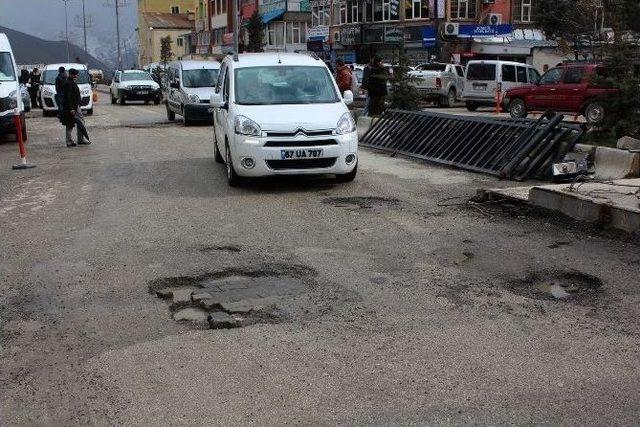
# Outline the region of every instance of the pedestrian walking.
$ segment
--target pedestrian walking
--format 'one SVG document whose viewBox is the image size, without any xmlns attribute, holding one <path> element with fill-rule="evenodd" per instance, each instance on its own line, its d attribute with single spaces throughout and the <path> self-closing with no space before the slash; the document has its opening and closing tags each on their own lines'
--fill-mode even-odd
<svg viewBox="0 0 640 427">
<path fill-rule="evenodd" d="M 56 90 L 55 101 L 58 108 L 58 117 L 62 123 L 63 118 L 62 116 L 64 95 L 63 96 L 68 77 L 66 73 L 65 67 L 59 67 L 58 71 L 59 71 L 57 76 L 55 80 L 55 86 Z"/>
<path fill-rule="evenodd" d="M 345 64 L 343 60 L 339 60 L 335 63 L 337 64 L 336 71 L 336 81 L 339 89 L 342 94 L 346 91 L 351 89 L 352 84 L 351 79 L 351 69 L 347 66 Z"/>
<path fill-rule="evenodd" d="M 375 55 L 370 58 L 369 63 L 364 67 L 362 81 L 360 85 L 361 89 L 366 90 L 366 95 L 365 104 L 363 112 L 363 116 L 368 116 L 370 109 L 370 103 L 371 101 L 368 89 L 369 81 L 370 81 L 369 77 L 371 73 L 371 70 L 374 65 L 374 61 L 376 57 Z"/>
<path fill-rule="evenodd" d="M 91 144 L 87 137 L 85 141 L 86 132 L 83 115 L 81 109 L 81 93 L 76 81 L 79 72 L 75 69 L 70 69 L 66 83 L 63 89 L 63 105 L 62 122 L 66 129 L 66 143 L 67 147 L 72 147 L 81 144 Z M 73 141 L 72 133 L 75 126 L 77 129 L 77 143 Z"/>
<path fill-rule="evenodd" d="M 41 84 L 41 73 L 36 66 L 32 71 L 29 76 L 30 84 L 31 84 L 30 91 L 31 103 L 33 108 L 42 108 L 41 104 L 38 98 L 38 91 Z"/>
<path fill-rule="evenodd" d="M 380 57 L 376 56 L 372 59 L 368 76 L 367 88 L 369 100 L 369 107 L 368 114 L 373 116 L 382 114 L 384 110 L 384 103 L 387 92 L 387 82 L 389 79 L 389 72 L 384 66 Z"/>
</svg>

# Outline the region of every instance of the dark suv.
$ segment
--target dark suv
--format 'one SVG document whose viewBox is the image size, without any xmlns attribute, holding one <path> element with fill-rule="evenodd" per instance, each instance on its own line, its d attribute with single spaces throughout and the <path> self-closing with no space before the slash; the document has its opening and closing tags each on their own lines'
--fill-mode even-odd
<svg viewBox="0 0 640 427">
<path fill-rule="evenodd" d="M 550 69 L 540 78 L 536 84 L 511 89 L 506 92 L 504 102 L 513 118 L 525 118 L 530 111 L 544 111 L 549 110 L 584 115 L 588 122 L 592 124 L 600 124 L 605 117 L 605 106 L 608 98 L 619 93 L 616 89 L 599 86 L 596 82 L 596 75 L 604 76 L 604 67 L 599 64 L 571 64 Z"/>
</svg>

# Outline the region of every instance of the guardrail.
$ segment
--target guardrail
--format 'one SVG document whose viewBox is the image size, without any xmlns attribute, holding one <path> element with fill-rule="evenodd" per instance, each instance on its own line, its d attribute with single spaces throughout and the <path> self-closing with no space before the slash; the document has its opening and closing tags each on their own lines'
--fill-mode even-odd
<svg viewBox="0 0 640 427">
<path fill-rule="evenodd" d="M 537 120 L 464 116 L 424 111 L 387 110 L 362 138 L 360 145 L 396 154 L 401 154 L 446 165 L 497 176 L 503 179 L 523 180 L 529 178 L 548 178 L 551 174 L 551 164 L 560 161 L 580 140 L 586 131 L 586 127 L 563 123 L 563 115 L 545 114 Z"/>
</svg>

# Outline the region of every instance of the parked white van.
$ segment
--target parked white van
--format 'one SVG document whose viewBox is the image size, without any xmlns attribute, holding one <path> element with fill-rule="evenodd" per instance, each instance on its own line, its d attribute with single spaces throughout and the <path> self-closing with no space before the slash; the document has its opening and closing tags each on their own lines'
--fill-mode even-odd
<svg viewBox="0 0 640 427">
<path fill-rule="evenodd" d="M 357 152 L 358 140 L 355 123 L 347 107 L 353 100 L 353 93 L 347 90 L 342 97 L 333 77 L 324 63 L 320 60 L 304 54 L 288 53 L 255 53 L 238 55 L 237 62 L 229 55 L 223 61 L 212 101 L 214 109 L 214 143 L 215 161 L 226 164 L 228 183 L 233 186 L 239 184 L 243 177 L 259 177 L 273 175 L 333 174 L 342 182 L 351 181 L 356 177 L 358 157 Z"/>
<path fill-rule="evenodd" d="M 463 98 L 469 111 L 474 111 L 480 106 L 496 106 L 496 91 L 501 91 L 500 99 L 504 98 L 504 93 L 511 88 L 532 84 L 538 81 L 540 75 L 536 69 L 532 66 L 527 64 L 515 62 L 495 60 L 481 60 L 477 61 L 469 61 L 466 71 Z"/>
<path fill-rule="evenodd" d="M 165 73 L 164 95 L 168 120 L 174 121 L 176 113 L 184 118 L 184 123 L 187 127 L 194 121 L 209 121 L 213 118 L 210 111 L 210 100 L 213 95 L 221 63 L 214 61 L 177 61 L 169 64 Z"/>
<path fill-rule="evenodd" d="M 22 133 L 26 139 L 26 126 L 24 118 L 24 110 L 18 78 L 18 74 L 14 56 L 8 38 L 4 33 L 0 33 L 0 133 L 15 133 L 14 117 L 17 111 L 22 117 Z"/>
<path fill-rule="evenodd" d="M 56 91 L 55 82 L 58 75 L 58 71 L 60 67 L 64 67 L 67 73 L 72 69 L 76 69 L 79 73 L 76 82 L 79 87 L 81 95 L 81 110 L 88 115 L 93 115 L 93 90 L 91 77 L 85 64 L 69 63 L 62 63 L 60 64 L 50 64 L 45 66 L 42 75 L 40 90 L 40 96 L 44 116 L 55 115 L 58 113 L 58 105 L 56 101 Z"/>
</svg>

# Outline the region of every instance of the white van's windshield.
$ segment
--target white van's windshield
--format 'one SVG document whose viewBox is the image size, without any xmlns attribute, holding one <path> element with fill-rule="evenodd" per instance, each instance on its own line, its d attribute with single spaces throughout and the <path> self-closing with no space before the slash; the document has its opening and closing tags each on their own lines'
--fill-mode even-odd
<svg viewBox="0 0 640 427">
<path fill-rule="evenodd" d="M 135 81 L 140 80 L 145 81 L 152 80 L 152 78 L 150 74 L 145 72 L 129 72 L 125 73 L 122 73 L 122 81 Z"/>
<path fill-rule="evenodd" d="M 47 85 L 54 85 L 57 77 L 59 73 L 58 70 L 44 70 L 42 78 L 42 82 Z M 90 83 L 90 76 L 87 70 L 78 70 L 78 76 L 76 80 L 76 84 L 86 84 Z"/>
<path fill-rule="evenodd" d="M 16 78 L 12 58 L 10 52 L 0 52 L 0 81 L 15 81 Z"/>
<path fill-rule="evenodd" d="M 495 81 L 496 75 L 496 64 L 491 64 L 473 63 L 468 65 L 467 72 L 467 80 L 490 81 Z"/>
<path fill-rule="evenodd" d="M 340 99 L 335 89 L 333 81 L 327 69 L 316 66 L 266 66 L 262 67 L 252 67 L 235 69 L 235 89 L 236 103 L 244 105 L 295 104 L 307 104 L 336 103 Z"/>
<path fill-rule="evenodd" d="M 215 87 L 217 79 L 218 73 L 218 69 L 196 69 L 192 70 L 183 70 L 182 74 L 183 80 L 183 86 L 187 88 Z"/>
</svg>

